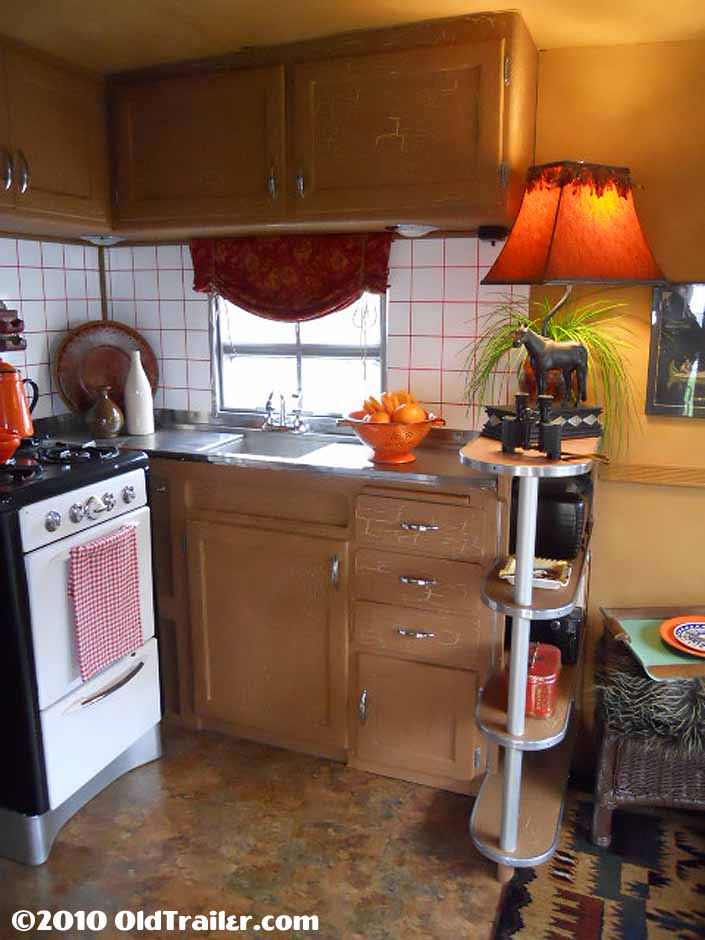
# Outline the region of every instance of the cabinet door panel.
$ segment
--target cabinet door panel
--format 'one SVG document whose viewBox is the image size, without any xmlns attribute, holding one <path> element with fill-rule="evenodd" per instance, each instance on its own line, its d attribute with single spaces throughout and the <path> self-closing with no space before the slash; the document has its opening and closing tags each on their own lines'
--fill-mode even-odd
<svg viewBox="0 0 705 940">
<path fill-rule="evenodd" d="M 6 188 L 6 174 L 8 170 L 8 163 L 12 158 L 12 153 L 10 133 L 7 87 L 5 68 L 4 51 L 0 47 L 0 208 L 11 208 L 14 204 L 15 196 L 12 188 Z"/>
<path fill-rule="evenodd" d="M 293 210 L 300 217 L 338 212 L 369 214 L 386 210 L 446 210 L 497 204 L 501 199 L 499 180 L 503 94 L 502 68 L 504 43 L 503 39 L 468 45 L 449 45 L 306 63 L 294 67 L 294 162 L 290 187 L 296 174 L 304 175 L 304 196 L 294 201 Z"/>
<path fill-rule="evenodd" d="M 363 653 L 356 656 L 356 738 L 354 749 L 356 766 L 372 765 L 436 775 L 457 780 L 470 780 L 476 773 L 473 762 L 475 738 L 474 712 L 477 693 L 477 681 L 474 673 L 466 671 Z M 360 696 L 365 693 L 365 720 L 361 721 L 357 711 Z"/>
<path fill-rule="evenodd" d="M 188 560 L 191 618 L 194 644 L 196 712 L 202 716 L 225 721 L 266 736 L 289 737 L 310 746 L 345 747 L 345 658 L 346 636 L 346 545 L 333 540 L 240 527 L 190 521 L 187 525 Z M 333 561 L 338 558 L 337 578 L 333 578 Z"/>
<path fill-rule="evenodd" d="M 71 217 L 106 221 L 108 212 L 107 198 L 108 188 L 107 129 L 103 83 L 56 67 L 23 52 L 8 48 L 5 54 L 9 109 L 10 136 L 15 158 L 15 188 L 17 209 Z M 23 155 L 26 160 L 29 174 L 26 193 L 20 193 L 19 186 Z"/>
<path fill-rule="evenodd" d="M 114 90 L 113 107 L 118 188 L 118 213 L 121 221 L 193 219 L 199 223 L 218 218 L 236 224 L 240 216 L 277 217 L 283 202 L 281 188 L 284 165 L 284 66 L 263 68 L 243 69 L 125 85 Z M 279 191 L 274 199 L 268 189 L 270 173 L 274 176 Z"/>
</svg>

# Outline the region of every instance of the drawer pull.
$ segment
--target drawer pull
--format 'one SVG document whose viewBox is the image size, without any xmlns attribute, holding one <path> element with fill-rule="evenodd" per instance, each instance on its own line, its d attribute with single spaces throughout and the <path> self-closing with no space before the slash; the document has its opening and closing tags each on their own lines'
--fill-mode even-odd
<svg viewBox="0 0 705 940">
<path fill-rule="evenodd" d="M 359 721 L 364 724 L 367 718 L 368 691 L 367 689 L 363 689 L 360 695 L 358 709 Z"/>
<path fill-rule="evenodd" d="M 335 587 L 339 587 L 340 573 L 340 565 L 339 558 L 336 554 L 331 561 L 331 582 Z"/>
<path fill-rule="evenodd" d="M 85 708 L 94 705 L 108 697 L 130 682 L 144 668 L 145 662 L 141 661 L 129 672 L 116 681 L 113 685 L 100 691 L 94 695 L 80 703 L 80 708 Z"/>
<path fill-rule="evenodd" d="M 403 637 L 418 639 L 431 639 L 435 638 L 435 634 L 432 632 L 410 630 L 402 627 L 397 627 L 396 630 L 397 634 Z"/>
<path fill-rule="evenodd" d="M 441 526 L 437 524 L 425 524 L 402 521 L 400 524 L 400 528 L 409 531 L 425 533 L 426 532 L 433 532 L 440 531 Z"/>
<path fill-rule="evenodd" d="M 430 578 L 420 578 L 401 575 L 398 580 L 403 584 L 408 585 L 414 585 L 424 587 L 436 585 L 438 583 L 436 579 Z"/>
</svg>

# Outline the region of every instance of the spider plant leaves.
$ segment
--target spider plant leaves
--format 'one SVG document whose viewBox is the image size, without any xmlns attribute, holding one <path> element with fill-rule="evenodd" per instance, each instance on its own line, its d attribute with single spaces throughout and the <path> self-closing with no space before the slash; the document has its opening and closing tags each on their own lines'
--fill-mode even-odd
<svg viewBox="0 0 705 940">
<path fill-rule="evenodd" d="M 614 302 L 603 297 L 595 300 L 580 300 L 559 311 L 548 324 L 548 336 L 554 340 L 580 342 L 588 351 L 588 382 L 594 398 L 603 405 L 603 423 L 605 431 L 605 447 L 618 453 L 627 445 L 630 424 L 637 414 L 634 386 L 627 367 L 626 352 L 634 347 L 620 309 L 627 305 L 622 302 Z M 526 305 L 508 297 L 497 305 L 485 320 L 482 333 L 468 344 L 465 363 L 466 373 L 465 393 L 468 403 L 489 401 L 505 388 L 508 378 L 507 372 L 521 372 L 526 355 L 525 348 L 514 349 L 512 345 L 515 332 L 520 326 L 528 326 L 539 332 L 541 322 L 553 306 L 547 297 L 531 303 L 531 313 L 527 313 Z"/>
</svg>

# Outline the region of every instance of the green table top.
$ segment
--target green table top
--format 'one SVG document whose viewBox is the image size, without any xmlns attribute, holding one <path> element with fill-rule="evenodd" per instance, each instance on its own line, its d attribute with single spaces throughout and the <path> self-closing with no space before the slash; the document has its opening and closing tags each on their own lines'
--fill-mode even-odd
<svg viewBox="0 0 705 940">
<path fill-rule="evenodd" d="M 705 675 L 705 658 L 681 652 L 667 645 L 661 638 L 659 630 L 661 623 L 668 617 L 651 618 L 639 615 L 641 611 L 633 611 L 632 617 L 625 609 L 623 613 L 616 611 L 604 611 L 615 619 L 621 629 L 629 638 L 628 646 L 651 678 L 658 681 L 670 680 L 696 675 Z"/>
</svg>

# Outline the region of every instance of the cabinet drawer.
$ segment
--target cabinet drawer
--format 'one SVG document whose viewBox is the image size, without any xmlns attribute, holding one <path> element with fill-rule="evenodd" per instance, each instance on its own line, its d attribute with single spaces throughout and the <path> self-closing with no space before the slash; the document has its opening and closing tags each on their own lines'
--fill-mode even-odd
<svg viewBox="0 0 705 940">
<path fill-rule="evenodd" d="M 353 641 L 356 647 L 413 658 L 422 661 L 472 669 L 483 675 L 488 662 L 491 643 L 490 630 L 482 623 L 479 615 L 458 615 L 445 611 L 431 612 L 361 601 L 354 604 Z"/>
<path fill-rule="evenodd" d="M 403 551 L 456 560 L 485 562 L 494 557 L 496 522 L 486 497 L 478 496 L 472 505 L 462 506 L 410 499 L 369 496 L 358 497 L 355 512 L 356 536 L 359 545 L 396 551 Z"/>
<path fill-rule="evenodd" d="M 354 570 L 354 594 L 356 598 L 410 606 L 423 610 L 447 609 L 477 614 L 481 607 L 480 592 L 482 569 L 481 565 L 363 549 L 356 551 Z"/>
</svg>

